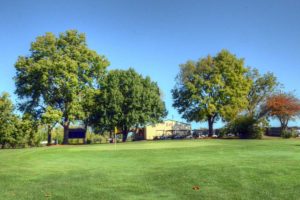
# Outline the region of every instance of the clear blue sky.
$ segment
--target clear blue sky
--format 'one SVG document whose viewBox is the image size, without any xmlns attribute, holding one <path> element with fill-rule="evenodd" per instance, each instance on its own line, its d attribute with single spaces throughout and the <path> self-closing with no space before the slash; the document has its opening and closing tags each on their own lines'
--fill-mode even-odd
<svg viewBox="0 0 300 200">
<path fill-rule="evenodd" d="M 17 0 L 1 0 L 0 6 L 0 92 L 8 91 L 16 102 L 16 98 L 13 93 L 15 89 L 13 78 L 15 74 L 14 65 L 18 56 L 28 54 L 30 43 L 38 36 L 48 32 L 59 33 L 69 29 L 76 29 L 86 34 L 89 47 L 106 56 L 111 62 L 109 69 L 134 67 L 141 74 L 151 76 L 152 80 L 157 81 L 163 92 L 169 114 L 168 118 L 184 121 L 172 107 L 172 100 L 170 91 L 173 87 L 179 64 L 183 63 L 189 59 L 195 60 L 208 54 L 215 54 L 222 49 L 226 48 L 240 57 L 244 57 L 246 64 L 257 68 L 263 73 L 270 71 L 276 75 L 287 91 L 294 91 L 299 98 L 300 62 L 300 0 L 255 0 L 243 1 L 209 0 L 205 1 L 197 0 L 111 0 L 104 1 L 96 0 L 42 0 Z M 194 129 L 207 124 L 193 124 Z M 217 128 L 222 123 L 217 123 Z"/>
</svg>

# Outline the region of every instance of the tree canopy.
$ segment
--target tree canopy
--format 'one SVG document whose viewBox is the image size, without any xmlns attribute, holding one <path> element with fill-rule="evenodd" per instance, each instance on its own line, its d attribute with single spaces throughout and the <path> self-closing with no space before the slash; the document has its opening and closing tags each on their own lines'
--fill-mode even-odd
<svg viewBox="0 0 300 200">
<path fill-rule="evenodd" d="M 161 98 L 161 94 L 156 82 L 151 81 L 149 77 L 144 78 L 132 69 L 127 70 L 111 70 L 105 78 L 103 84 L 100 88 L 100 92 L 96 96 L 96 105 L 94 119 L 96 123 L 108 130 L 114 130 L 114 126 L 122 130 L 123 137 L 123 141 L 126 141 L 128 133 L 131 129 L 140 126 L 142 126 L 148 123 L 152 123 L 160 121 L 167 114 L 166 112 L 165 105 Z"/>
<path fill-rule="evenodd" d="M 248 101 L 247 111 L 249 115 L 255 118 L 267 117 L 266 116 L 267 113 L 265 109 L 261 109 L 262 105 L 266 102 L 267 98 L 271 96 L 276 90 L 279 85 L 277 79 L 274 75 L 274 74 L 269 72 L 265 74 L 261 75 L 258 70 L 254 68 L 255 69 L 250 69 L 248 73 L 248 77 L 252 80 L 252 84 L 251 86 L 247 97 Z"/>
<path fill-rule="evenodd" d="M 281 125 L 281 129 L 284 130 L 288 127 L 288 122 L 295 119 L 295 117 L 298 117 L 300 113 L 300 100 L 293 95 L 294 94 L 284 93 L 280 93 L 272 96 L 267 99 L 266 106 L 266 110 L 270 111 L 269 112 L 269 115 L 279 120 Z"/>
<path fill-rule="evenodd" d="M 184 64 L 180 65 L 180 72 L 176 79 L 177 83 L 172 91 L 174 101 L 173 106 L 178 109 L 179 113 L 183 115 L 183 117 L 189 121 L 197 121 L 195 122 L 207 121 L 209 128 L 209 134 L 213 134 L 213 125 L 215 121 L 221 118 L 223 120 L 231 120 L 243 109 L 247 107 L 247 95 L 251 86 L 251 80 L 246 75 L 248 70 L 244 65 L 244 60 L 237 57 L 226 50 L 223 50 L 214 57 L 208 55 L 208 56 L 197 61 L 189 61 Z"/>
<path fill-rule="evenodd" d="M 103 56 L 98 55 L 96 51 L 90 50 L 87 45 L 85 35 L 74 30 L 70 30 L 60 34 L 57 38 L 53 33 L 46 33 L 45 35 L 37 37 L 35 41 L 31 44 L 30 52 L 29 56 L 20 56 L 16 62 L 15 67 L 17 72 L 15 77 L 16 87 L 16 93 L 21 100 L 19 107 L 22 112 L 29 113 L 36 118 L 40 118 L 48 106 L 56 110 L 59 110 L 62 114 L 61 124 L 64 128 L 64 144 L 68 143 L 68 129 L 71 121 L 76 119 L 84 115 L 82 107 L 83 95 L 84 91 L 89 88 L 99 88 L 99 84 L 103 77 L 106 68 L 109 64 L 108 60 Z"/>
</svg>

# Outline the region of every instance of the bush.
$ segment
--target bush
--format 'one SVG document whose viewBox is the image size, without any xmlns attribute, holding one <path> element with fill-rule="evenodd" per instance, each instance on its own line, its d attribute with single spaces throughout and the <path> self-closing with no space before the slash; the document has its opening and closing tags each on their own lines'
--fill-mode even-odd
<svg viewBox="0 0 300 200">
<path fill-rule="evenodd" d="M 87 144 L 105 143 L 107 143 L 108 139 L 108 136 L 104 135 L 97 134 L 89 132 L 87 134 Z"/>
<path fill-rule="evenodd" d="M 40 142 L 40 138 L 37 134 L 38 130 L 38 121 L 37 121 L 28 115 L 24 113 L 23 117 L 19 117 L 18 115 L 14 114 L 14 107 L 7 93 L 3 93 L 0 97 L 0 142 L 1 148 L 22 148 L 28 146 L 37 146 Z"/>
<path fill-rule="evenodd" d="M 253 117 L 249 116 L 239 116 L 234 120 L 226 125 L 220 132 L 220 135 L 224 135 L 231 134 L 237 135 L 242 139 L 261 139 L 265 131 L 266 127 L 266 121 L 264 120 L 258 120 Z"/>
<path fill-rule="evenodd" d="M 39 139 L 39 135 L 36 134 L 36 130 L 32 124 L 33 122 L 30 120 L 13 115 L 6 122 L 6 123 L 2 125 L 0 135 L 0 140 L 1 148 L 22 148 L 30 146 L 38 146 L 40 140 Z"/>
<path fill-rule="evenodd" d="M 287 130 L 283 130 L 281 133 L 281 137 L 287 139 L 287 138 L 291 138 L 292 136 L 291 131 Z"/>
<path fill-rule="evenodd" d="M 295 130 L 291 129 L 292 130 L 283 130 L 281 133 L 281 137 L 285 139 L 292 138 L 293 137 L 294 138 L 298 136 Z"/>
<path fill-rule="evenodd" d="M 84 140 L 80 138 L 73 138 L 75 139 L 70 139 L 69 138 L 68 143 L 73 145 L 78 144 L 83 144 L 84 142 Z"/>
</svg>

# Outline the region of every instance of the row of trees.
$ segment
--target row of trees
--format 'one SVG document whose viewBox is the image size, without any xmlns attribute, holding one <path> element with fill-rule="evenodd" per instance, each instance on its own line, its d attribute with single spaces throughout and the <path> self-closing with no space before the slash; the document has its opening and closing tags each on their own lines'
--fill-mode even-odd
<svg viewBox="0 0 300 200">
<path fill-rule="evenodd" d="M 176 79 L 176 84 L 172 92 L 174 101 L 173 105 L 186 120 L 198 122 L 207 121 L 208 123 L 209 134 L 213 135 L 213 126 L 216 121 L 221 119 L 222 121 L 227 122 L 227 132 L 233 132 L 240 135 L 243 138 L 255 138 L 260 137 L 269 116 L 280 119 L 282 130 L 286 129 L 288 121 L 299 115 L 300 111 L 300 104 L 298 99 L 291 94 L 279 92 L 279 84 L 276 78 L 272 73 L 268 73 L 261 75 L 257 69 L 246 67 L 243 59 L 237 57 L 226 50 L 223 50 L 213 57 L 209 55 L 197 61 L 188 61 L 184 64 L 180 65 L 180 72 Z"/>
<path fill-rule="evenodd" d="M 162 100 L 160 91 L 156 83 L 152 81 L 149 77 L 143 77 L 132 69 L 126 70 L 116 70 L 106 71 L 110 63 L 105 57 L 88 48 L 85 35 L 75 30 L 70 30 L 60 34 L 57 38 L 53 33 L 47 33 L 43 36 L 37 37 L 35 41 L 31 43 L 30 54 L 26 56 L 20 56 L 15 64 L 16 72 L 15 80 L 16 86 L 16 91 L 19 101 L 17 108 L 22 112 L 23 116 L 30 116 L 33 122 L 40 125 L 46 125 L 48 130 L 48 143 L 51 144 L 51 131 L 59 123 L 64 129 L 64 135 L 63 144 L 68 144 L 68 131 L 71 123 L 76 120 L 82 121 L 86 127 L 91 126 L 100 131 L 111 131 L 116 127 L 122 130 L 123 136 L 123 141 L 126 141 L 128 133 L 132 127 L 137 127 L 142 126 L 147 123 L 160 121 L 166 114 L 165 104 Z M 13 126 L 17 123 L 6 121 L 5 124 Z M 6 111 L 12 114 L 12 109 Z"/>
<path fill-rule="evenodd" d="M 71 123 L 76 120 L 81 120 L 86 128 L 90 126 L 99 132 L 112 131 L 116 127 L 122 130 L 124 142 L 127 138 L 128 132 L 134 128 L 140 127 L 148 123 L 154 123 L 160 121 L 167 113 L 158 85 L 148 77 L 143 77 L 132 69 L 126 70 L 106 70 L 110 63 L 105 57 L 88 48 L 85 35 L 74 30 L 68 30 L 57 37 L 51 32 L 39 37 L 31 44 L 29 55 L 19 57 L 15 65 L 16 71 L 15 81 L 16 85 L 16 91 L 19 101 L 17 108 L 22 114 L 22 118 L 14 114 L 14 108 L 7 94 L 1 95 L 0 141 L 2 148 L 8 144 L 13 147 L 17 144 L 26 141 L 30 145 L 34 145 L 34 137 L 40 125 L 46 126 L 48 133 L 48 143 L 51 144 L 51 131 L 59 123 L 64 129 L 63 145 L 68 143 L 68 131 Z M 283 130 L 287 128 L 288 122 L 299 114 L 300 108 L 299 100 L 291 94 L 277 92 L 279 84 L 276 78 L 272 73 L 260 74 L 257 69 L 246 67 L 243 59 L 237 57 L 226 50 L 222 50 L 215 56 L 208 56 L 197 61 L 189 61 L 180 66 L 180 72 L 176 79 L 176 84 L 172 92 L 174 101 L 173 106 L 189 121 L 208 121 L 209 135 L 213 135 L 213 125 L 218 120 L 225 121 L 230 132 L 236 132 L 245 138 L 255 137 L 259 134 L 252 134 L 265 124 L 269 116 L 277 117 L 280 121 Z"/>
</svg>

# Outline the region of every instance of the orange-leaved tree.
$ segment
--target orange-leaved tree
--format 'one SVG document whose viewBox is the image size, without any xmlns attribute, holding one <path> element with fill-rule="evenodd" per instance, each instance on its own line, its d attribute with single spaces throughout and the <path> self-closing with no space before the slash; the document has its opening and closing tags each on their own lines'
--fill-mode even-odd
<svg viewBox="0 0 300 200">
<path fill-rule="evenodd" d="M 281 125 L 281 129 L 283 130 L 287 129 L 288 125 L 288 122 L 295 119 L 300 113 L 300 103 L 299 99 L 294 96 L 293 94 L 285 93 L 280 93 L 272 96 L 268 98 L 266 104 L 266 108 L 269 112 L 269 115 L 279 120 Z"/>
</svg>

